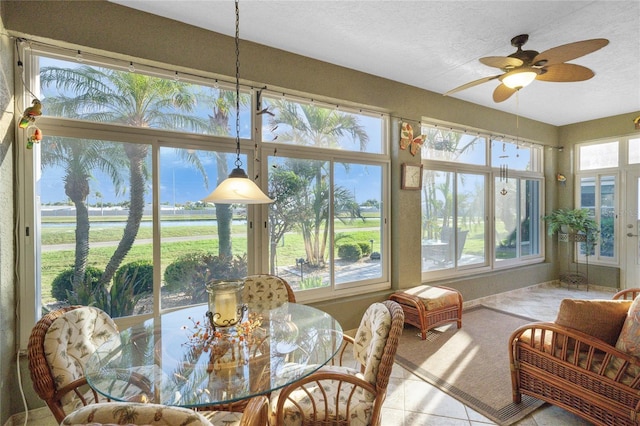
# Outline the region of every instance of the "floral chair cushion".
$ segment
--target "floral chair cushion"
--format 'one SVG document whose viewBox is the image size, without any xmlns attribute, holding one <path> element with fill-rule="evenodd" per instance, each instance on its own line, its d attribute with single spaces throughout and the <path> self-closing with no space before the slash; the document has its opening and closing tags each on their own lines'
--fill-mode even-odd
<svg viewBox="0 0 640 426">
<path fill-rule="evenodd" d="M 640 295 L 634 299 L 634 300 L 628 310 L 627 315 L 615 345 L 616 349 L 636 357 L 640 357 Z"/>
<path fill-rule="evenodd" d="M 216 426 L 218 425 L 223 426 L 239 426 L 242 418 L 242 413 L 238 412 L 224 411 L 204 411 L 200 413 L 211 423 Z"/>
<path fill-rule="evenodd" d="M 260 304 L 264 302 L 268 305 L 285 303 L 289 301 L 287 285 L 282 279 L 273 275 L 261 274 L 246 277 L 244 283 L 243 296 L 243 300 L 248 303 Z"/>
<path fill-rule="evenodd" d="M 189 409 L 177 407 L 154 404 L 122 403 L 117 402 L 93 404 L 83 407 L 70 414 L 62 421 L 61 426 L 100 425 L 139 425 L 162 426 L 209 426 L 213 424 L 199 413 Z M 227 423 L 219 423 L 224 425 Z"/>
<path fill-rule="evenodd" d="M 370 383 L 375 385 L 379 367 L 390 330 L 392 321 L 390 313 L 387 307 L 381 303 L 373 303 L 365 312 L 356 333 L 354 337 L 353 354 L 355 359 L 364 367 L 364 379 Z"/>
<path fill-rule="evenodd" d="M 304 418 L 310 418 L 314 405 L 319 418 L 326 418 L 335 421 L 347 421 L 346 409 L 349 408 L 349 426 L 365 426 L 370 424 L 373 405 L 372 401 L 363 388 L 357 387 L 352 397 L 353 384 L 344 384 L 338 389 L 338 382 L 331 380 L 322 380 L 322 390 L 317 386 L 310 385 L 297 389 L 290 394 L 290 398 L 284 403 L 284 424 L 279 426 L 302 426 Z M 333 371 L 353 375 L 363 379 L 362 374 L 357 370 L 339 366 L 323 366 L 320 371 L 324 372 Z M 276 413 L 277 401 L 279 396 L 278 392 L 274 392 L 271 397 L 270 406 L 270 424 L 276 424 Z M 340 412 L 336 413 L 336 407 L 340 407 Z M 351 401 L 347 402 L 350 397 Z"/>
<path fill-rule="evenodd" d="M 44 339 L 44 349 L 45 355 L 58 389 L 84 376 L 84 367 L 89 356 L 103 343 L 112 336 L 118 333 L 117 327 L 113 321 L 105 312 L 93 307 L 82 307 L 67 312 L 52 323 L 47 332 Z M 69 403 L 75 395 L 72 393 L 65 396 L 63 403 Z"/>
</svg>

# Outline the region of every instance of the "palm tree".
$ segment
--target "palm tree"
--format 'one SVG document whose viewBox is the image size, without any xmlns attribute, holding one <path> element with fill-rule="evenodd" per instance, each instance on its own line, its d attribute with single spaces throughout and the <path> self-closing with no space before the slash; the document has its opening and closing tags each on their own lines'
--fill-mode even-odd
<svg viewBox="0 0 640 426">
<path fill-rule="evenodd" d="M 279 134 L 279 141 L 321 148 L 339 148 L 341 136 L 351 136 L 354 143 L 358 143 L 360 151 L 365 149 L 369 139 L 366 130 L 359 124 L 357 116 L 326 108 L 280 100 L 275 100 L 272 105 L 277 112 L 269 119 L 272 127 L 281 126 L 290 129 Z M 301 194 L 299 199 L 302 204 L 299 211 L 306 213 L 299 224 L 303 236 L 308 263 L 313 266 L 323 266 L 329 227 L 329 189 L 327 179 L 328 173 L 325 169 L 327 162 L 305 161 L 306 166 L 295 171 L 307 181 L 307 187 L 314 186 Z M 333 194 L 335 203 L 346 204 L 346 200 L 339 200 L 335 197 L 344 197 L 346 193 L 335 188 Z"/>
<path fill-rule="evenodd" d="M 118 194 L 124 182 L 120 172 L 124 163 L 124 159 L 116 145 L 112 143 L 95 140 L 79 140 L 62 138 L 48 137 L 43 140 L 41 154 L 43 168 L 59 166 L 65 169 L 64 180 L 65 193 L 74 205 L 76 213 L 76 242 L 73 280 L 74 286 L 84 283 L 85 273 L 89 249 L 89 235 L 90 227 L 89 216 L 86 202 L 90 192 L 89 181 L 92 177 L 93 170 L 100 170 L 110 177 Z"/>
<path fill-rule="evenodd" d="M 226 135 L 230 134 L 229 123 L 229 118 L 233 108 L 236 104 L 235 100 L 236 96 L 235 92 L 219 90 L 216 97 L 211 99 L 212 109 L 213 115 L 209 116 L 209 123 L 212 134 L 221 135 Z M 232 258 L 232 253 L 231 225 L 233 217 L 233 206 L 229 204 L 221 204 L 215 203 L 216 215 L 216 219 L 218 231 L 219 256 L 223 257 Z M 228 177 L 228 157 L 232 154 L 216 153 L 217 177 L 217 183 L 218 185 Z M 250 102 L 249 97 L 240 95 L 240 105 L 245 105 Z"/>
<path fill-rule="evenodd" d="M 190 84 L 126 72 L 87 66 L 75 68 L 45 67 L 41 69 L 40 78 L 42 87 L 55 86 L 59 91 L 57 96 L 46 97 L 43 103 L 49 113 L 66 117 L 140 127 L 200 130 L 206 130 L 206 122 L 191 114 L 197 103 L 197 97 Z M 144 208 L 144 198 L 148 176 L 146 165 L 150 146 L 143 144 L 120 144 L 129 162 L 129 187 L 130 201 L 129 212 L 123 236 L 107 265 L 101 280 L 102 285 L 107 285 L 132 246 L 138 232 Z M 197 158 L 191 158 L 195 166 L 206 179 L 206 174 L 202 165 Z M 98 156 L 104 155 L 98 152 Z"/>
<path fill-rule="evenodd" d="M 434 181 L 435 173 L 427 173 L 423 187 L 424 197 L 426 201 L 423 222 L 426 229 L 422 230 L 428 234 L 422 236 L 428 238 L 435 238 L 434 233 L 443 228 L 447 228 L 451 226 L 453 207 L 453 194 L 452 190 L 454 183 L 452 180 L 454 173 L 444 172 L 444 181 L 438 184 Z M 449 154 L 448 161 L 455 161 L 458 156 L 472 149 L 480 137 L 476 137 L 463 141 L 464 134 L 443 129 L 437 128 L 429 128 L 426 133 L 425 146 Z M 438 191 L 442 194 L 442 198 L 445 202 L 440 201 L 437 196 Z M 442 218 L 442 224 L 437 223 L 440 218 Z"/>
</svg>

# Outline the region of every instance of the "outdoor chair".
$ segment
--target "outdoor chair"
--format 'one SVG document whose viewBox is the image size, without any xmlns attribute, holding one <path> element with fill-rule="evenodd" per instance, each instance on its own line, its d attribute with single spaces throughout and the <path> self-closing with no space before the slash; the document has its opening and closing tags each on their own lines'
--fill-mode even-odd
<svg viewBox="0 0 640 426">
<path fill-rule="evenodd" d="M 28 361 L 30 373 L 34 388 L 39 397 L 44 400 L 58 422 L 62 421 L 68 413 L 84 405 L 100 402 L 101 397 L 88 386 L 84 371 L 85 363 L 97 347 L 119 332 L 111 317 L 97 307 L 71 306 L 52 311 L 43 316 L 33 327 L 28 344 Z M 150 389 L 143 379 L 129 387 L 132 399 L 144 399 L 144 395 L 150 395 Z"/>
<path fill-rule="evenodd" d="M 354 338 L 344 335 L 344 344 L 335 359 L 334 365 L 327 365 L 303 379 L 272 393 L 270 401 L 270 424 L 279 426 L 308 425 L 379 425 L 381 421 L 381 409 L 386 396 L 387 388 L 398 344 L 398 340 L 403 328 L 404 312 L 398 303 L 389 300 L 379 303 L 374 303 L 366 310 Z M 352 368 L 342 365 L 347 359 L 345 351 L 347 345 L 353 348 L 353 357 L 361 368 Z"/>
</svg>

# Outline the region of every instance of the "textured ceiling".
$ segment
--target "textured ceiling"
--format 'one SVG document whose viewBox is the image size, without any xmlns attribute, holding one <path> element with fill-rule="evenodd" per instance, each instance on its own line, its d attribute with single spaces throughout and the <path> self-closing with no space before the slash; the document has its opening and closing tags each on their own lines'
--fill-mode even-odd
<svg viewBox="0 0 640 426">
<path fill-rule="evenodd" d="M 563 125 L 640 110 L 640 1 L 326 1 L 310 0 L 302 1 L 240 0 L 240 38 L 361 71 L 439 93 L 443 93 L 467 82 L 501 73 L 496 69 L 481 64 L 478 59 L 485 56 L 507 56 L 516 50 L 510 44 L 511 37 L 529 33 L 529 41 L 523 48 L 541 52 L 559 45 L 592 38 L 607 38 L 611 43 L 602 49 L 569 62 L 592 68 L 596 75 L 588 81 L 571 83 L 555 83 L 536 81 L 499 105 L 492 101 L 492 92 L 498 84 L 496 80 L 456 93 L 453 97 L 555 125 Z M 229 0 L 113 0 L 113 2 L 228 35 L 234 34 L 234 2 Z"/>
</svg>

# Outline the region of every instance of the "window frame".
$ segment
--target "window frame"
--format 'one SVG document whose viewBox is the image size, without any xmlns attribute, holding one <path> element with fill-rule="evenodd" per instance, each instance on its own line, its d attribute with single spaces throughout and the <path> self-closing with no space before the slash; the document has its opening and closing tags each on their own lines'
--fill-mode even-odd
<svg viewBox="0 0 640 426">
<path fill-rule="evenodd" d="M 638 164 L 629 164 L 628 157 L 629 141 L 635 138 L 630 136 L 583 142 L 575 144 L 576 155 L 574 161 L 575 170 L 574 189 L 574 201 L 576 206 L 581 206 L 582 200 L 581 182 L 583 178 L 594 178 L 595 192 L 594 209 L 597 223 L 601 225 L 600 217 L 602 208 L 600 190 L 602 177 L 614 176 L 615 180 L 615 187 L 614 194 L 615 200 L 613 213 L 614 217 L 613 223 L 614 229 L 613 235 L 614 257 L 600 257 L 600 245 L 596 246 L 596 256 L 585 257 L 579 249 L 574 250 L 574 261 L 578 263 L 588 263 L 596 265 L 611 266 L 619 266 L 622 261 L 621 249 L 623 244 L 621 240 L 622 226 L 620 211 L 622 207 L 622 187 L 627 184 L 622 181 L 624 172 L 629 169 L 637 168 Z M 580 169 L 582 148 L 610 143 L 617 143 L 617 167 Z"/>
<path fill-rule="evenodd" d="M 460 173 L 486 174 L 487 184 L 485 194 L 485 257 L 485 263 L 430 271 L 421 270 L 422 282 L 436 281 L 447 278 L 454 278 L 467 275 L 471 273 L 481 273 L 519 267 L 526 265 L 545 262 L 545 227 L 541 224 L 538 229 L 539 253 L 525 256 L 520 255 L 512 259 L 503 259 L 497 262 L 496 257 L 496 220 L 495 215 L 496 207 L 494 197 L 496 180 L 500 175 L 500 167 L 491 163 L 493 146 L 494 142 L 504 142 L 532 148 L 531 161 L 532 170 L 509 170 L 509 179 L 523 179 L 539 181 L 540 191 L 539 195 L 540 217 L 541 222 L 544 209 L 545 191 L 544 158 L 542 145 L 504 136 L 494 137 L 486 131 L 460 130 L 445 126 L 445 130 L 484 137 L 486 139 L 484 156 L 486 165 L 480 165 L 433 159 L 421 159 L 425 171 L 438 171 Z M 442 123 L 434 124 L 426 120 L 420 124 L 424 127 L 443 127 Z"/>
<path fill-rule="evenodd" d="M 43 115 L 36 123 L 45 135 L 89 138 L 151 145 L 152 174 L 150 178 L 153 209 L 153 263 L 160 264 L 160 201 L 159 160 L 161 147 L 193 148 L 220 152 L 235 153 L 234 137 L 195 134 L 161 129 L 128 127 L 110 123 L 91 122 Z M 39 212 L 36 208 L 35 186 L 40 170 L 39 156 L 18 148 L 16 156 L 18 160 L 17 181 L 18 205 L 21 210 L 17 223 L 18 235 L 18 272 L 20 281 L 34 285 L 20 285 L 20 348 L 26 348 L 31 328 L 41 314 L 40 284 L 41 278 L 39 273 L 40 251 Z M 380 165 L 382 169 L 382 215 L 384 238 L 379 250 L 383 251 L 383 273 L 381 279 L 364 281 L 338 289 L 331 287 L 331 291 L 300 298 L 302 302 L 326 300 L 341 296 L 373 292 L 390 288 L 390 181 L 389 116 L 383 112 L 366 109 L 367 114 L 381 116 L 383 120 L 382 139 L 382 154 L 315 149 L 315 157 L 320 159 L 330 156 L 335 161 L 355 162 Z M 262 117 L 258 112 L 259 90 L 244 88 L 251 93 L 251 139 L 240 138 L 241 154 L 246 155 L 248 164 L 242 164 L 250 176 L 259 176 L 257 183 L 266 189 L 267 161 L 259 161 L 277 148 L 278 155 L 309 155 L 303 148 L 261 141 Z M 262 248 L 268 240 L 267 221 L 268 205 L 249 205 L 247 211 L 247 248 L 249 273 L 268 270 L 268 255 Z M 25 69 L 16 68 L 16 76 L 24 73 L 26 90 L 16 94 L 16 109 L 21 110 L 32 98 L 30 91 L 36 95 L 39 81 L 37 56 L 45 56 L 71 61 L 75 52 L 60 48 L 34 45 L 27 50 L 24 46 L 20 47 Z M 146 317 L 160 313 L 161 283 L 160 268 L 154 268 L 154 306 L 152 314 L 118 318 L 115 322 L 125 327 Z M 86 62 L 93 65 L 126 71 L 126 66 L 117 60 L 83 53 Z M 136 70 L 157 77 L 174 78 L 171 72 L 136 64 Z M 213 79 L 189 74 L 180 78 L 195 84 L 215 85 Z M 328 104 L 340 109 L 360 113 L 364 110 L 337 102 Z M 17 143 L 21 146 L 26 143 L 26 132 L 17 131 Z M 163 308 L 164 312 L 180 308 Z"/>
<path fill-rule="evenodd" d="M 331 282 L 328 287 L 297 292 L 296 301 L 307 303 L 390 289 L 391 285 L 390 261 L 390 219 L 391 215 L 390 174 L 391 165 L 390 152 L 390 116 L 382 111 L 365 110 L 343 105 L 338 102 L 319 102 L 312 97 L 304 98 L 286 93 L 263 90 L 259 96 L 280 97 L 292 102 L 302 102 L 353 114 L 363 114 L 371 116 L 379 116 L 382 120 L 381 139 L 382 153 L 362 152 L 320 147 L 296 145 L 263 138 L 260 156 L 261 173 L 267 177 L 270 156 L 324 161 L 329 162 L 331 171 L 336 163 L 368 164 L 382 167 L 381 232 L 382 232 L 380 250 L 382 254 L 381 262 L 382 272 L 379 278 L 362 280 L 339 284 L 335 283 L 335 270 L 330 271 Z M 262 234 L 259 241 L 269 242 L 268 217 L 268 204 L 260 207 L 260 219 Z M 333 251 L 335 234 L 332 220 L 328 242 L 329 252 L 328 264 L 334 262 Z M 263 250 L 262 255 L 261 269 L 268 271 L 270 266 L 268 252 Z M 257 118 L 256 129 L 265 129 L 263 122 L 265 114 L 260 114 Z M 333 203 L 332 201 L 329 216 L 333 218 Z M 333 187 L 334 181 L 332 172 L 330 182 Z"/>
</svg>

